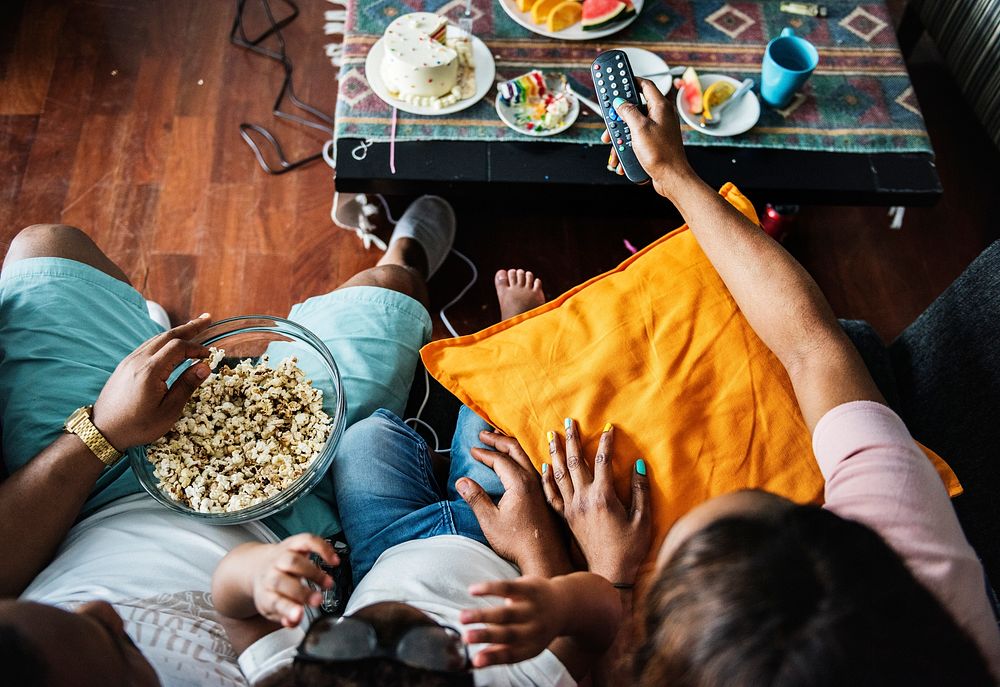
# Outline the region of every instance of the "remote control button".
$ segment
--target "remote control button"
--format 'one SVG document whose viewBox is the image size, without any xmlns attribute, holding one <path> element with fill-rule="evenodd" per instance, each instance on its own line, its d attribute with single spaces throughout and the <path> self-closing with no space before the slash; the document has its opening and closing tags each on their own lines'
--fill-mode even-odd
<svg viewBox="0 0 1000 687">
<path fill-rule="evenodd" d="M 596 71 L 600 71 L 601 67 L 599 65 L 595 64 L 594 63 L 593 68 Z"/>
<path fill-rule="evenodd" d="M 618 147 L 619 151 L 624 151 L 625 147 L 623 145 L 619 145 Z"/>
<path fill-rule="evenodd" d="M 619 72 L 621 76 L 626 76 L 626 74 L 625 70 L 622 70 Z"/>
<path fill-rule="evenodd" d="M 624 125 L 624 131 L 627 133 L 631 132 L 630 131 L 627 125 Z"/>
<path fill-rule="evenodd" d="M 605 82 L 603 81 L 605 80 L 601 79 L 597 81 L 599 86 L 603 86 Z"/>
<path fill-rule="evenodd" d="M 617 96 L 619 96 L 619 92 L 618 90 L 614 90 L 613 92 L 612 90 L 612 95 Z"/>
<path fill-rule="evenodd" d="M 632 143 L 630 141 L 625 144 L 625 145 L 629 147 L 632 147 Z"/>
<path fill-rule="evenodd" d="M 617 123 L 612 121 L 610 124 L 610 127 L 614 129 L 617 129 L 618 127 Z"/>
<path fill-rule="evenodd" d="M 610 74 L 614 70 L 610 66 L 606 68 L 606 72 Z"/>
<path fill-rule="evenodd" d="M 603 87 L 600 90 L 601 93 L 603 94 L 607 93 L 607 89 Z"/>
<path fill-rule="evenodd" d="M 620 145 L 624 143 L 624 141 L 622 138 L 618 138 L 617 141 L 618 144 Z"/>
<path fill-rule="evenodd" d="M 622 62 L 620 62 L 616 64 L 618 68 L 622 68 L 624 66 Z"/>
</svg>

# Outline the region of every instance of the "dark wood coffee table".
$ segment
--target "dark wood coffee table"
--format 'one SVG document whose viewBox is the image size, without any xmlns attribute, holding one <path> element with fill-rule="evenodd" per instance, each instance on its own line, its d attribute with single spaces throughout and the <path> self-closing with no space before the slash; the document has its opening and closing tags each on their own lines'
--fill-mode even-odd
<svg viewBox="0 0 1000 687">
<path fill-rule="evenodd" d="M 389 172 L 389 144 L 375 144 L 368 149 L 365 159 L 358 161 L 351 154 L 361 141 L 343 138 L 337 142 L 337 189 L 348 192 L 373 192 L 404 195 L 444 192 L 472 197 L 544 190 L 547 197 L 577 199 L 599 189 L 618 202 L 639 202 L 651 194 L 606 170 L 608 148 L 598 145 L 463 141 L 397 142 L 395 175 Z M 934 204 L 943 192 L 931 155 L 922 153 L 893 153 L 863 154 L 751 148 L 686 147 L 692 167 L 710 184 L 717 187 L 730 180 L 755 200 L 774 203 L 844 205 L 928 206 Z"/>
</svg>

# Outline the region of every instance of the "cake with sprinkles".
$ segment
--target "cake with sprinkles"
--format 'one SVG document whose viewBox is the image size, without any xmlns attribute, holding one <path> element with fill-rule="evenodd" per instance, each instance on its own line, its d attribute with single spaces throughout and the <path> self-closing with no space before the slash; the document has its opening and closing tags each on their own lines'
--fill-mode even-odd
<svg viewBox="0 0 1000 687">
<path fill-rule="evenodd" d="M 451 105 L 465 97 L 471 96 L 475 88 L 469 39 L 465 35 L 449 38 L 447 34 L 448 20 L 443 16 L 426 12 L 417 12 L 400 16 L 391 23 L 384 34 L 384 55 L 380 71 L 382 79 L 391 96 L 408 103 L 438 109 Z"/>
<path fill-rule="evenodd" d="M 544 76 L 538 69 L 532 71 L 514 79 L 500 83 L 498 88 L 502 101 L 508 105 L 516 105 L 547 94 L 547 89 Z"/>
</svg>

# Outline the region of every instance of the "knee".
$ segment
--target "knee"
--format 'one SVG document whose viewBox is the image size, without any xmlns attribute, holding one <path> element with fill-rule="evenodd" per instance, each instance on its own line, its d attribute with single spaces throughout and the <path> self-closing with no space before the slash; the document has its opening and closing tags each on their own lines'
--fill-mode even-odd
<svg viewBox="0 0 1000 687">
<path fill-rule="evenodd" d="M 352 286 L 369 285 L 396 291 L 415 299 L 427 308 L 429 302 L 426 284 L 424 279 L 415 268 L 392 264 L 386 264 L 373 267 L 360 273 L 346 282 L 344 286 Z"/>
<path fill-rule="evenodd" d="M 77 244 L 82 241 L 91 242 L 90 238 L 81 230 L 75 227 L 63 224 L 34 224 L 20 230 L 11 242 L 8 255 L 40 256 L 57 254 L 56 248 L 69 244 Z"/>
<path fill-rule="evenodd" d="M 372 455 L 378 453 L 377 447 L 384 443 L 387 437 L 391 436 L 395 433 L 396 427 L 393 421 L 380 413 L 376 413 L 351 425 L 346 429 L 337 449 L 334 465 L 336 469 L 343 469 L 348 463 L 368 461 Z"/>
</svg>

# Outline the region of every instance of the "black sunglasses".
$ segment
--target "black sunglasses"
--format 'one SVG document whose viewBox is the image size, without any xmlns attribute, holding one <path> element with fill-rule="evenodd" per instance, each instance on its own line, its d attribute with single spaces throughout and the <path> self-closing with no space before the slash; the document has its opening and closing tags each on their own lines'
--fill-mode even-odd
<svg viewBox="0 0 1000 687">
<path fill-rule="evenodd" d="M 437 625 L 417 625 L 406 630 L 397 640 L 393 648 L 380 646 L 375 628 L 367 621 L 347 616 L 338 617 L 326 616 L 313 623 L 298 648 L 295 662 L 318 663 L 345 662 L 379 657 L 386 658 L 414 668 L 437 672 L 459 673 L 468 670 L 469 662 L 467 648 L 458 630 L 452 627 Z"/>
</svg>

